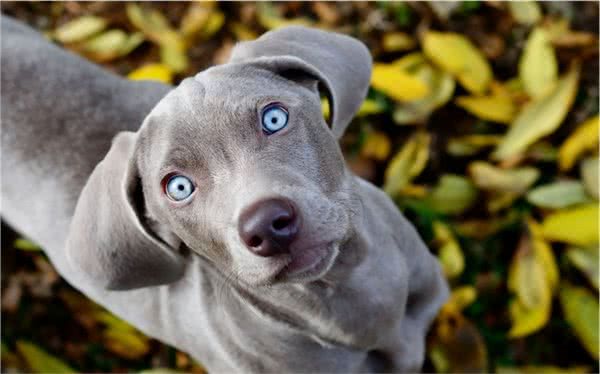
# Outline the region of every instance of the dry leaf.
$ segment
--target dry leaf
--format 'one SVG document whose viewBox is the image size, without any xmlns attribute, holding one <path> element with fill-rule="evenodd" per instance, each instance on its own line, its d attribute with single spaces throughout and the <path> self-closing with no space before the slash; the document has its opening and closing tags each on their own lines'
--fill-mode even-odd
<svg viewBox="0 0 600 374">
<path fill-rule="evenodd" d="M 536 168 L 531 167 L 527 167 L 512 169 L 503 169 L 483 161 L 473 161 L 468 168 L 469 174 L 475 185 L 482 189 L 486 190 L 502 192 L 508 192 L 516 194 L 524 194 L 529 188 L 538 178 L 540 174 Z"/>
<path fill-rule="evenodd" d="M 423 41 L 423 51 L 434 63 L 449 73 L 455 76 L 462 86 L 472 93 L 481 95 L 486 92 L 493 77 L 491 69 L 487 61 L 481 52 L 466 38 L 463 35 L 454 33 L 444 33 L 433 31 L 427 31 L 424 36 Z"/>
<path fill-rule="evenodd" d="M 65 24 L 62 25 L 54 30 L 53 37 L 60 42 L 66 44 L 79 42 L 89 38 L 102 31 L 106 28 L 107 24 L 106 20 L 102 18 L 94 16 L 83 16 L 74 19 Z"/>
<path fill-rule="evenodd" d="M 579 287 L 573 286 L 565 282 L 561 287 L 560 294 L 560 299 L 566 321 L 571 325 L 575 334 L 592 357 L 597 360 L 600 356 L 599 351 L 599 306 L 598 297 L 583 287 Z"/>
<path fill-rule="evenodd" d="M 599 194 L 599 184 L 598 186 L 599 178 L 599 161 L 598 157 L 585 159 L 581 164 L 581 168 L 580 173 L 587 193 L 595 199 L 598 200 Z"/>
<path fill-rule="evenodd" d="M 538 97 L 542 96 L 556 83 L 558 71 L 557 61 L 554 50 L 546 33 L 543 28 L 534 28 L 531 32 L 525 46 L 523 53 L 519 62 L 519 77 L 527 93 L 532 97 Z"/>
<path fill-rule="evenodd" d="M 392 64 L 374 63 L 371 79 L 371 86 L 395 100 L 402 101 L 413 101 L 424 98 L 429 92 L 429 87 L 421 80 L 417 77 L 411 75 L 402 69 Z"/>
<path fill-rule="evenodd" d="M 511 122 L 515 114 L 516 110 L 515 106 L 510 96 L 506 95 L 495 95 L 491 96 L 465 96 L 457 97 L 455 101 L 458 105 L 472 114 L 481 119 L 507 124 Z"/>
<path fill-rule="evenodd" d="M 393 197 L 399 194 L 406 185 L 414 178 L 419 175 L 426 165 L 429 155 L 430 135 L 423 132 L 418 132 L 408 140 L 390 162 L 385 172 L 385 180 L 383 188 L 386 193 Z"/>
<path fill-rule="evenodd" d="M 525 151 L 528 146 L 537 140 L 551 133 L 559 127 L 572 105 L 577 91 L 579 76 L 579 68 L 577 67 L 572 69 L 562 78 L 558 82 L 552 90 L 545 95 L 536 99 L 528 105 L 518 114 L 508 132 L 493 154 L 493 158 L 501 160 L 507 159 Z"/>
<path fill-rule="evenodd" d="M 134 80 L 150 80 L 162 82 L 167 84 L 172 83 L 172 77 L 173 73 L 169 67 L 165 65 L 156 63 L 154 64 L 148 64 L 136 69 L 128 74 L 128 78 Z"/>
<path fill-rule="evenodd" d="M 478 194 L 477 190 L 468 179 L 458 175 L 446 174 L 441 176 L 438 183 L 425 200 L 431 208 L 443 214 L 455 215 L 460 214 L 468 209 L 476 201 Z"/>
<path fill-rule="evenodd" d="M 584 187 L 582 183 L 578 181 L 560 181 L 536 187 L 527 193 L 527 200 L 533 205 L 543 208 L 557 209 L 564 208 L 574 205 L 583 203 L 590 202 L 590 198 L 586 195 Z"/>
<path fill-rule="evenodd" d="M 592 203 L 583 205 L 568 209 L 556 211 L 545 218 L 542 224 L 542 229 L 544 237 L 551 241 L 558 241 L 583 246 L 598 244 L 598 230 L 599 221 L 598 214 L 598 203 Z"/>
<path fill-rule="evenodd" d="M 600 117 L 597 115 L 582 123 L 565 141 L 559 149 L 559 166 L 562 171 L 570 170 L 578 159 L 584 152 L 598 149 L 599 140 L 600 122 Z"/>
</svg>

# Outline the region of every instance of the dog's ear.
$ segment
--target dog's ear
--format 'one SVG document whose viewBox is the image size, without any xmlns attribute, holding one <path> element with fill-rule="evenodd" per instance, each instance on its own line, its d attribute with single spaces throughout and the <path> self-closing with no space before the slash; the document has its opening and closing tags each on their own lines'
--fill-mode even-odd
<svg viewBox="0 0 600 374">
<path fill-rule="evenodd" d="M 338 138 L 342 135 L 367 94 L 370 81 L 372 62 L 371 55 L 364 44 L 356 39 L 341 34 L 297 26 L 290 26 L 266 33 L 256 40 L 237 44 L 233 50 L 230 62 L 234 63 L 241 62 L 257 64 L 284 76 L 290 72 L 301 72 L 315 78 L 323 84 L 328 92 L 331 110 L 331 124 L 334 135 Z"/>
<path fill-rule="evenodd" d="M 142 188 L 134 151 L 137 133 L 123 132 L 115 137 L 111 148 L 103 160 L 98 164 L 88 180 L 78 200 L 67 240 L 67 255 L 71 264 L 85 273 L 94 282 L 105 289 L 122 290 L 170 283 L 181 277 L 184 271 L 184 258 L 173 249 L 149 232 L 141 218 L 143 206 Z"/>
</svg>

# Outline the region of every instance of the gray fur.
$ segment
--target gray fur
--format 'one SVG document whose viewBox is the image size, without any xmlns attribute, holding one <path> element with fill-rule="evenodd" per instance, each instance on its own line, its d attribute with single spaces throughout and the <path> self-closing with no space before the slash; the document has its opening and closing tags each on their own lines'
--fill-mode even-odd
<svg viewBox="0 0 600 374">
<path fill-rule="evenodd" d="M 185 80 L 175 90 L 160 84 L 128 82 L 54 46 L 22 24 L 2 16 L 2 217 L 13 227 L 42 245 L 59 272 L 75 287 L 148 334 L 190 353 L 212 372 L 325 372 L 418 371 L 423 361 L 426 330 L 449 292 L 437 263 L 412 227 L 383 192 L 352 174 L 346 167 L 337 141 L 361 103 L 368 87 L 371 61 L 365 47 L 358 41 L 338 34 L 297 27 L 281 29 L 235 47 L 231 63 L 211 68 Z M 261 258 L 244 248 L 235 229 L 240 210 L 257 200 L 280 195 L 295 201 L 303 217 L 302 236 L 293 245 L 327 252 L 325 268 L 318 275 L 279 277 L 290 255 Z M 183 171 L 197 183 L 197 192 L 190 202 L 177 207 L 165 198 L 159 181 L 171 170 Z M 286 129 L 269 137 L 261 133 L 257 118 L 261 107 L 272 100 L 286 104 L 291 118 Z M 331 131 L 321 116 L 317 82 L 327 89 L 334 108 Z"/>
</svg>

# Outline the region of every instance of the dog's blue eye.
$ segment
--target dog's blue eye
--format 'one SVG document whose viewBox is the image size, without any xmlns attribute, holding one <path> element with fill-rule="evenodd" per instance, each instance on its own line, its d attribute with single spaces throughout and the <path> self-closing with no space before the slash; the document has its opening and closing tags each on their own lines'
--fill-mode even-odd
<svg viewBox="0 0 600 374">
<path fill-rule="evenodd" d="M 193 193 L 194 189 L 194 185 L 190 179 L 182 175 L 175 175 L 171 177 L 167 182 L 165 190 L 167 194 L 172 200 L 179 201 L 185 200 L 187 198 Z"/>
<path fill-rule="evenodd" d="M 262 125 L 263 131 L 268 134 L 272 134 L 282 129 L 287 125 L 288 121 L 288 113 L 286 109 L 282 106 L 277 104 L 271 104 L 264 109 L 262 113 Z"/>
</svg>

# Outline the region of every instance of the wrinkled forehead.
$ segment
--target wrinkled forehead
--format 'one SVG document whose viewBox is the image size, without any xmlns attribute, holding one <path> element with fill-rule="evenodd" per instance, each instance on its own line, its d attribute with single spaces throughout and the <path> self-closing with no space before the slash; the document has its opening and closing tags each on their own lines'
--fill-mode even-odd
<svg viewBox="0 0 600 374">
<path fill-rule="evenodd" d="M 160 102 L 152 113 L 155 116 L 166 116 L 171 118 L 188 114 L 193 114 L 195 118 L 214 119 L 217 113 L 221 115 L 230 114 L 237 117 L 248 111 L 274 101 L 281 102 L 291 106 L 299 105 L 310 92 L 301 86 L 269 71 L 242 64 L 231 64 L 211 68 L 183 81 Z"/>
</svg>

